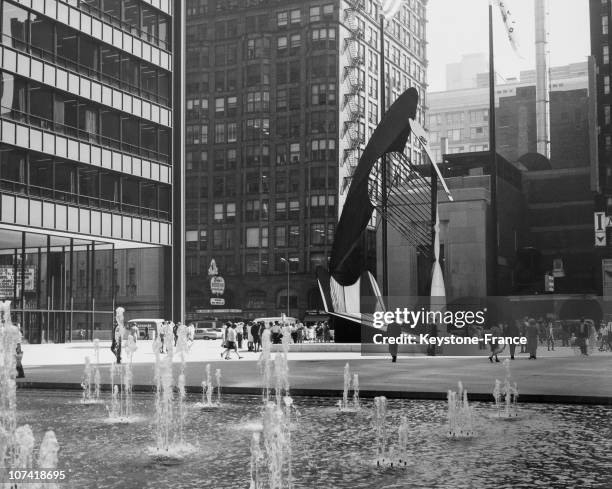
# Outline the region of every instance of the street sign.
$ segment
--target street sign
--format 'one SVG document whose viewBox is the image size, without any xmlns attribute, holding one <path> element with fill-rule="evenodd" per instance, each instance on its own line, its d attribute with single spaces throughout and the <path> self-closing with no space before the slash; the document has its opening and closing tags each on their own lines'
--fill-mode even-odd
<svg viewBox="0 0 612 489">
<path fill-rule="evenodd" d="M 595 240 L 595 246 L 606 246 L 606 229 L 604 225 L 606 220 L 605 212 L 595 212 L 594 215 Z"/>
<path fill-rule="evenodd" d="M 210 304 L 214 306 L 224 306 L 225 304 L 225 300 L 222 298 L 211 298 L 210 300 Z"/>
<path fill-rule="evenodd" d="M 216 275 L 211 277 L 210 282 L 211 292 L 215 295 L 223 295 L 225 287 L 225 283 L 224 279 L 220 276 Z"/>
</svg>

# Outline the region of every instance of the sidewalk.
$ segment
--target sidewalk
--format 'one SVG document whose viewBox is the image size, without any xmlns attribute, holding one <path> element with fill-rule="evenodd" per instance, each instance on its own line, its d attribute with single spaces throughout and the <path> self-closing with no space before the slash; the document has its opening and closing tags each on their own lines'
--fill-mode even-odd
<svg viewBox="0 0 612 489">
<path fill-rule="evenodd" d="M 362 397 L 376 396 L 446 399 L 447 389 L 456 389 L 457 381 L 462 381 L 473 399 L 491 400 L 495 379 L 503 380 L 506 373 L 502 363 L 490 363 L 486 357 L 448 357 L 400 356 L 397 363 L 391 363 L 388 357 L 361 357 L 360 352 L 289 352 L 291 395 L 342 396 L 344 365 L 349 362 L 352 373 L 358 373 Z M 576 355 L 571 348 L 565 347 L 549 352 L 540 348 L 537 360 L 528 360 L 526 354 L 519 354 L 511 364 L 512 380 L 518 383 L 521 402 L 556 402 L 612 404 L 612 354 L 608 352 L 597 352 L 585 358 Z M 85 355 L 95 362 L 92 342 L 50 345 L 25 345 L 23 362 L 27 378 L 19 382 L 20 387 L 80 389 Z M 257 394 L 261 392 L 261 378 L 256 362 L 260 354 L 241 352 L 243 359 L 221 360 L 220 341 L 196 341 L 186 360 L 186 376 L 188 391 L 200 393 L 206 364 L 210 363 L 213 370 L 221 368 L 223 390 L 227 393 Z M 134 390 L 150 391 L 152 387 L 154 356 L 150 342 L 140 341 L 134 359 Z M 109 384 L 109 364 L 115 359 L 110 350 L 110 342 L 100 342 L 100 357 L 102 384 Z"/>
</svg>

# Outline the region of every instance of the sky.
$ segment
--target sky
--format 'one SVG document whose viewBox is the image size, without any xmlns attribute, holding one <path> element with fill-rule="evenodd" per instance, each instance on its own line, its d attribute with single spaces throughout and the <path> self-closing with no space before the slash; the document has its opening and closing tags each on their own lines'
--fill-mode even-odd
<svg viewBox="0 0 612 489">
<path fill-rule="evenodd" d="M 427 4 L 428 77 L 429 91 L 440 91 L 446 89 L 445 69 L 447 64 L 460 61 L 463 54 L 482 52 L 488 54 L 488 0 L 429 0 Z M 589 22 L 588 0 L 549 0 L 549 43 L 551 66 L 557 66 L 575 62 L 585 61 L 590 53 Z M 494 6 L 494 35 L 495 71 L 506 77 L 517 76 L 521 70 L 534 69 L 535 49 L 534 17 L 533 10 L 534 0 L 505 0 L 516 20 L 516 34 L 523 59 L 519 58 L 512 49 L 508 40 L 498 7 Z"/>
</svg>

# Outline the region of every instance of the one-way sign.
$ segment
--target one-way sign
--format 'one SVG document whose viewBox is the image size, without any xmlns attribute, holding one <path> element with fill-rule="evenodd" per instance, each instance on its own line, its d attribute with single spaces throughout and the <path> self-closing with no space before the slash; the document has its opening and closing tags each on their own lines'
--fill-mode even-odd
<svg viewBox="0 0 612 489">
<path fill-rule="evenodd" d="M 605 228 L 606 221 L 606 217 L 604 212 L 595 212 L 594 215 L 595 239 L 595 246 L 606 246 L 606 226 Z"/>
</svg>

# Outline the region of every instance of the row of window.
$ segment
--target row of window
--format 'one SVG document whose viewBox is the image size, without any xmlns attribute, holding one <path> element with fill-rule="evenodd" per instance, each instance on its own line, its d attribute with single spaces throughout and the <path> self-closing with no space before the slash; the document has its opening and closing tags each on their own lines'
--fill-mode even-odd
<svg viewBox="0 0 612 489">
<path fill-rule="evenodd" d="M 304 241 L 299 225 L 283 225 L 273 227 L 273 239 L 270 241 L 270 231 L 268 227 L 245 227 L 242 242 L 246 248 L 256 248 L 283 247 L 298 248 Z M 186 231 L 186 250 L 206 250 L 210 248 L 214 250 L 233 249 L 236 244 L 235 241 L 236 229 L 215 229 L 210 234 L 213 242 L 209 243 L 209 234 L 207 230 L 191 231 Z M 335 230 L 335 224 L 316 223 L 318 224 L 311 224 L 308 243 L 312 246 L 321 246 L 327 244 L 332 244 Z"/>
<path fill-rule="evenodd" d="M 0 148 L 0 188 L 14 192 L 22 193 L 35 197 L 72 203 L 76 203 L 80 206 L 105 209 L 155 218 L 168 219 L 170 210 L 170 186 L 147 180 L 127 176 L 100 168 L 69 162 L 31 151 L 25 152 L 3 145 Z"/>
<path fill-rule="evenodd" d="M 170 99 L 171 73 L 115 48 L 102 43 L 73 29 L 43 16 L 6 2 L 2 14 L 2 40 L 3 44 L 36 56 L 139 96 L 169 106 Z"/>
<path fill-rule="evenodd" d="M 138 37 L 168 51 L 171 49 L 171 18 L 141 0 L 79 0 L 78 7 L 96 17 Z"/>
<path fill-rule="evenodd" d="M 314 272 L 320 267 L 327 267 L 328 259 L 326 253 L 315 251 L 308 251 L 307 271 L 304 261 L 300 259 L 299 254 L 294 252 L 282 253 L 274 253 L 272 265 L 267 249 L 265 253 L 249 253 L 244 256 L 242 267 L 237 266 L 235 255 L 225 255 L 215 254 L 214 258 L 223 275 L 235 275 L 242 269 L 242 274 L 254 275 L 276 273 L 287 273 L 287 263 L 291 273 L 308 272 Z M 199 268 L 197 256 L 186 256 L 186 273 L 190 276 L 207 276 L 211 257 L 201 256 Z M 265 298 L 257 297 L 252 297 L 247 300 L 247 308 L 264 308 Z M 287 300 L 286 292 L 282 292 L 278 297 L 277 306 L 279 310 L 286 310 Z M 289 305 L 293 309 L 297 308 L 297 296 L 289 295 Z"/>
<path fill-rule="evenodd" d="M 244 109 L 246 113 L 261 112 L 267 112 L 271 111 L 270 98 L 270 91 L 266 89 L 254 90 L 244 95 Z M 336 105 L 336 84 L 332 83 L 312 84 L 309 100 L 311 106 Z M 299 87 L 277 89 L 275 93 L 276 105 L 276 111 L 301 109 L 301 92 Z M 209 98 L 195 97 L 189 94 L 186 103 L 186 119 L 191 120 L 209 117 Z M 215 97 L 214 102 L 215 117 L 233 117 L 238 114 L 237 97 L 232 95 L 227 97 Z M 196 92 L 188 92 L 191 94 Z"/>
<path fill-rule="evenodd" d="M 285 28 L 290 25 L 299 25 L 302 21 L 302 12 L 299 8 L 288 11 L 277 12 L 277 27 L 281 28 Z M 323 6 L 315 6 L 310 8 L 309 13 L 309 18 L 310 22 L 317 22 L 326 19 L 332 19 L 334 12 L 334 4 L 328 4 Z"/>
<path fill-rule="evenodd" d="M 1 81 L 0 116 L 9 118 L 89 142 L 94 142 L 106 147 L 117 149 L 129 153 L 165 162 L 169 161 L 171 129 L 126 114 L 88 100 L 65 94 L 35 82 L 1 71 Z"/>
</svg>

